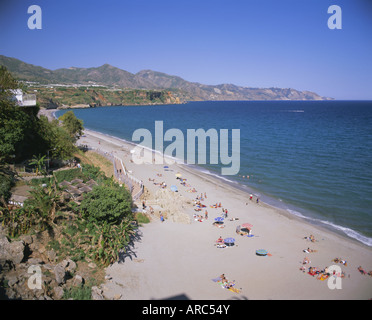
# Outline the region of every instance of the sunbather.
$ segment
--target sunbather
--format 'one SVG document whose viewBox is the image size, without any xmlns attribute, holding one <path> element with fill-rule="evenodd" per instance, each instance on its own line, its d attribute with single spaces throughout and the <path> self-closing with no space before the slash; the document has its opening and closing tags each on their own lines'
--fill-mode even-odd
<svg viewBox="0 0 372 320">
<path fill-rule="evenodd" d="M 217 243 L 224 243 L 224 241 L 222 237 L 220 236 L 217 241 Z"/>
<path fill-rule="evenodd" d="M 315 239 L 313 235 L 308 236 L 310 237 L 304 237 L 304 239 L 309 240 L 312 242 L 315 242 Z"/>
<path fill-rule="evenodd" d="M 360 266 L 359 265 L 358 270 L 362 275 L 363 275 L 367 274 L 365 270 Z"/>
</svg>

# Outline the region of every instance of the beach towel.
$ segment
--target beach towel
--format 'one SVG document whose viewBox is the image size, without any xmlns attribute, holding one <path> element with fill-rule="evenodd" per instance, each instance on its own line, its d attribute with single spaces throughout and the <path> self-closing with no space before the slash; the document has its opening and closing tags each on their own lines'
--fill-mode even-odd
<svg viewBox="0 0 372 320">
<path fill-rule="evenodd" d="M 219 276 L 218 278 L 210 279 L 214 282 L 222 281 L 221 280 L 221 279 Z"/>
<path fill-rule="evenodd" d="M 235 293 L 239 293 L 242 291 L 238 289 L 233 287 L 231 287 L 227 290 L 234 292 Z"/>
<path fill-rule="evenodd" d="M 230 287 L 228 289 L 227 287 L 222 281 L 222 280 L 219 276 L 218 278 L 210 279 L 214 282 L 218 283 L 222 288 L 223 289 L 227 289 L 232 292 L 236 293 L 240 293 L 242 291 L 239 289 L 235 288 L 235 283 L 229 283 Z"/>
<path fill-rule="evenodd" d="M 330 276 L 322 274 L 318 277 L 317 278 L 317 279 L 323 281 L 325 280 Z"/>
</svg>

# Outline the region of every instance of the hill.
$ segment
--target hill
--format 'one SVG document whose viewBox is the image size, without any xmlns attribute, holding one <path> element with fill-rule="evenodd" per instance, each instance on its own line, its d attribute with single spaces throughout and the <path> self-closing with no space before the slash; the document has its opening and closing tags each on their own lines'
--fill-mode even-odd
<svg viewBox="0 0 372 320">
<path fill-rule="evenodd" d="M 313 92 L 307 91 L 300 91 L 290 88 L 255 88 L 239 86 L 232 84 L 208 85 L 186 81 L 180 77 L 160 72 L 149 70 L 143 70 L 135 74 L 129 72 L 107 64 L 98 67 L 84 68 L 79 68 L 75 67 L 52 70 L 26 63 L 20 60 L 0 55 L 0 65 L 4 65 L 18 80 L 37 82 L 41 84 L 90 85 L 94 84 L 106 87 L 121 89 L 139 89 L 156 90 L 177 89 L 182 91 L 189 100 L 327 100 L 331 98 L 322 97 Z"/>
</svg>

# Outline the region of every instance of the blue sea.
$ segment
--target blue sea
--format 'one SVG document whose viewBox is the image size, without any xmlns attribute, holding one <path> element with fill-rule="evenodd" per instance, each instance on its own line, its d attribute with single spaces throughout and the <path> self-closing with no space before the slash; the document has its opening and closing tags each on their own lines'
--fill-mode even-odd
<svg viewBox="0 0 372 320">
<path fill-rule="evenodd" d="M 187 129 L 230 129 L 240 129 L 240 172 L 233 176 L 225 176 L 221 177 L 238 187 L 259 196 L 261 200 L 269 204 L 286 210 L 311 222 L 325 226 L 372 247 L 372 101 L 220 101 L 216 102 L 208 101 L 174 105 L 144 106 L 122 106 L 85 109 L 74 109 L 75 116 L 83 120 L 86 128 L 131 141 L 134 130 L 142 128 L 148 129 L 154 135 L 155 121 L 163 121 L 164 131 L 172 128 L 181 129 L 185 136 Z M 220 176 L 222 164 L 211 165 L 207 163 L 196 167 L 209 174 Z M 67 111 L 58 111 L 58 116 Z"/>
</svg>

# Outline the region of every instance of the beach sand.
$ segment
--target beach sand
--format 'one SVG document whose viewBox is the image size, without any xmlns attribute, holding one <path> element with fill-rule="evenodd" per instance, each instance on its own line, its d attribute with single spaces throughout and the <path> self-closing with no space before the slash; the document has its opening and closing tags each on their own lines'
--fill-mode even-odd
<svg viewBox="0 0 372 320">
<path fill-rule="evenodd" d="M 122 159 L 126 167 L 134 176 L 143 181 L 146 189 L 146 203 L 166 212 L 166 208 L 160 208 L 156 198 L 160 188 L 148 179 L 155 179 L 155 182 L 166 182 L 168 190 L 171 185 L 176 185 L 179 191 L 172 196 L 172 191 L 165 191 L 179 203 L 179 199 L 183 199 L 182 212 L 189 217 L 183 223 L 175 222 L 170 218 L 161 223 L 157 215 L 154 215 L 151 222 L 140 227 L 138 236 L 120 262 L 115 263 L 107 268 L 106 274 L 112 279 L 106 281 L 103 287 L 106 298 L 120 297 L 125 300 L 174 299 L 211 300 L 220 299 L 372 299 L 372 277 L 360 274 L 357 268 L 361 265 L 367 272 L 372 270 L 372 249 L 356 241 L 309 223 L 282 210 L 250 200 L 248 194 L 216 178 L 191 169 L 187 166 L 174 164 L 165 170 L 162 165 L 146 164 L 138 165 L 131 162 L 132 156 L 129 152 L 134 146 L 122 140 L 85 129 L 85 136 L 78 142 L 113 154 Z M 341 289 L 329 289 L 327 280 L 322 281 L 300 270 L 305 256 L 312 262 L 303 266 L 307 269 L 311 266 L 321 269 L 337 264 L 346 275 L 341 280 Z M 208 219 L 201 222 L 193 220 L 194 208 L 192 204 L 196 196 L 205 192 L 208 197 L 201 202 L 208 206 L 199 213 L 203 215 L 208 210 Z M 224 288 L 212 280 L 223 274 L 230 281 L 235 280 L 235 288 L 242 289 L 238 294 Z M 225 221 L 224 228 L 213 227 L 214 218 L 222 216 L 222 208 L 211 208 L 210 205 L 220 202 L 228 211 L 228 217 Z M 252 231 L 253 237 L 239 236 L 235 231 L 237 226 L 247 222 L 253 225 Z M 224 238 L 231 237 L 236 239 L 235 246 L 224 248 L 217 248 L 215 242 L 220 236 Z M 197 193 L 186 192 L 191 188 L 182 186 L 176 178 L 176 172 L 187 178 L 187 183 L 196 189 Z M 262 257 L 255 254 L 257 249 L 266 249 L 271 255 Z M 347 260 L 347 266 L 331 261 L 337 257 Z M 314 243 L 303 238 L 311 234 L 316 238 Z M 302 252 L 308 247 L 318 251 L 313 253 Z M 232 217 L 240 220 L 230 221 Z"/>
</svg>

